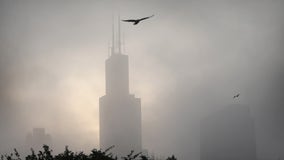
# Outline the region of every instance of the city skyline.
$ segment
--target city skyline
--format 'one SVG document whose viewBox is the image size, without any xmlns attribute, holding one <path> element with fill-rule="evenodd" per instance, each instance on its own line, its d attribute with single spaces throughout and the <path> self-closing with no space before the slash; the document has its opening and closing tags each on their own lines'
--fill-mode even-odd
<svg viewBox="0 0 284 160">
<path fill-rule="evenodd" d="M 1 0 L 0 5 L 0 127 L 1 132 L 0 141 L 11 147 L 23 144 L 25 134 L 35 127 L 44 127 L 53 138 L 55 149 L 61 150 L 67 143 L 73 150 L 88 150 L 99 147 L 99 97 L 105 94 L 104 61 L 108 56 L 111 39 L 112 14 L 120 13 L 121 19 L 134 19 L 155 14 L 152 18 L 135 25 L 124 23 L 120 26 L 125 40 L 123 44 L 125 52 L 129 57 L 130 91 L 143 100 L 142 110 L 143 146 L 158 155 L 174 154 L 180 159 L 199 159 L 199 127 L 200 119 L 221 108 L 233 104 L 243 104 L 251 107 L 251 112 L 255 120 L 258 157 L 272 157 L 283 152 L 283 107 L 283 57 L 284 2 L 275 0 L 269 1 L 248 0 L 244 2 L 218 0 L 213 2 L 209 1 L 186 0 L 171 1 L 167 0 L 147 1 L 84 1 L 17 1 Z M 241 97 L 232 99 L 239 92 Z"/>
</svg>

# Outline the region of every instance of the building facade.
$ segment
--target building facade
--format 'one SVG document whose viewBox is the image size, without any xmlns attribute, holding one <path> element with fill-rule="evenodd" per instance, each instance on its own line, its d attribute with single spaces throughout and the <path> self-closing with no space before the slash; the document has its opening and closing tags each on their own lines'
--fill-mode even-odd
<svg viewBox="0 0 284 160">
<path fill-rule="evenodd" d="M 33 128 L 33 129 L 32 133 L 29 133 L 26 138 L 26 148 L 32 148 L 36 150 L 36 151 L 38 150 L 42 150 L 43 145 L 47 145 L 51 147 L 52 143 L 52 140 L 50 135 L 46 133 L 44 128 Z"/>
<path fill-rule="evenodd" d="M 111 53 L 105 63 L 106 94 L 99 99 L 100 130 L 100 148 L 104 150 L 112 146 L 116 146 L 110 151 L 115 155 L 120 156 L 125 156 L 133 150 L 134 152 L 138 152 L 142 151 L 141 121 L 141 100 L 133 95 L 129 93 L 129 79 L 128 56 L 121 53 L 121 49 L 120 38 L 120 25 L 118 21 L 118 40 L 116 46 L 114 41 L 114 25 L 113 28 L 113 38 L 112 42 Z"/>
<path fill-rule="evenodd" d="M 200 132 L 200 159 L 203 160 L 256 160 L 256 145 L 254 123 L 253 119 L 250 113 L 249 107 L 236 104 L 231 106 L 221 109 L 214 113 L 212 113 L 207 117 L 201 121 Z"/>
</svg>

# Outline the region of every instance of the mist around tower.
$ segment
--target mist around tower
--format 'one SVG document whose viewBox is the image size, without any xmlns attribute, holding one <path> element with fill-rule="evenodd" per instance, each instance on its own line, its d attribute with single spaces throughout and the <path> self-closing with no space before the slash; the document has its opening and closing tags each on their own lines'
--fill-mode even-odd
<svg viewBox="0 0 284 160">
<path fill-rule="evenodd" d="M 113 151 L 116 155 L 120 156 L 130 154 L 128 153 L 132 151 L 138 153 L 142 152 L 142 126 L 141 99 L 135 97 L 135 95 L 129 93 L 129 71 L 128 56 L 122 53 L 121 46 L 121 39 L 120 18 L 118 15 L 117 26 L 117 38 L 115 37 L 114 22 L 112 28 L 112 43 L 110 56 L 108 58 L 105 62 L 105 73 L 106 95 L 100 98 L 99 104 L 100 128 L 100 148 L 106 149 L 110 146 L 114 145 L 115 147 Z"/>
<path fill-rule="evenodd" d="M 244 1 L 210 1 L 184 0 L 170 1 L 166 0 L 144 1 L 123 0 L 91 1 L 47 1 L 25 0 L 18 1 L 0 0 L 0 154 L 5 159 L 112 159 L 201 160 L 284 160 L 284 132 L 283 87 L 284 75 L 283 54 L 284 2 L 275 0 L 267 1 L 248 0 Z"/>
</svg>

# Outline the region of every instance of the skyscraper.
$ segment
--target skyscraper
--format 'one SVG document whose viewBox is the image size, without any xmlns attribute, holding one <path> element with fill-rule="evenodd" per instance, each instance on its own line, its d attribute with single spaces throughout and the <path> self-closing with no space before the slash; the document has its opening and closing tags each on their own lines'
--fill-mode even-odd
<svg viewBox="0 0 284 160">
<path fill-rule="evenodd" d="M 141 103 L 140 98 L 135 98 L 135 96 L 129 93 L 129 77 L 128 60 L 128 56 L 123 54 L 121 50 L 120 35 L 120 21 L 118 18 L 118 26 L 117 39 L 115 42 L 114 24 L 112 27 L 112 40 L 111 53 L 105 63 L 106 94 L 100 98 L 99 102 L 100 128 L 100 148 L 104 150 L 111 146 L 116 146 L 110 151 L 114 154 L 120 156 L 124 156 L 130 153 L 131 149 L 138 153 L 142 150 L 141 125 Z"/>
</svg>

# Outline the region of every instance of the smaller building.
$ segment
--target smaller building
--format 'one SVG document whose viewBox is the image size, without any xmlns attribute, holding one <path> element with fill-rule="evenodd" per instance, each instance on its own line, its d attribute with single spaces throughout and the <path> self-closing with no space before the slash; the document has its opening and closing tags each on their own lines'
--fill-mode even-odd
<svg viewBox="0 0 284 160">
<path fill-rule="evenodd" d="M 213 113 L 201 121 L 200 132 L 200 159 L 203 160 L 256 160 L 256 146 L 254 128 L 254 122 L 250 114 L 249 107 L 236 104 L 235 105 L 229 106 L 214 113 Z"/>
<path fill-rule="evenodd" d="M 52 144 L 51 136 L 50 135 L 45 133 L 45 129 L 43 128 L 33 128 L 33 129 L 32 133 L 29 133 L 26 138 L 26 146 L 29 148 L 33 148 L 35 150 L 41 150 L 44 144 L 45 145 L 51 146 Z"/>
</svg>

